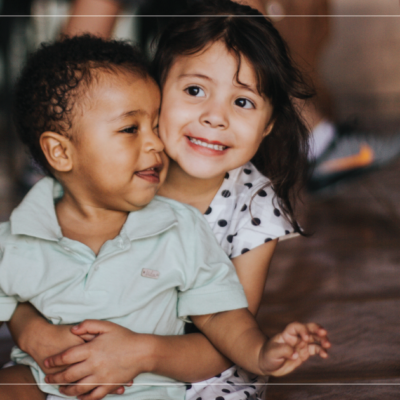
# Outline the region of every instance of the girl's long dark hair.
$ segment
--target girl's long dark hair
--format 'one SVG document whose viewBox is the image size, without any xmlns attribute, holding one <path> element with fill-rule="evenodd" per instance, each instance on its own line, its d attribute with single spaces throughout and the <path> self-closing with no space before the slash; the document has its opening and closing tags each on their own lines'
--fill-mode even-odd
<svg viewBox="0 0 400 400">
<path fill-rule="evenodd" d="M 303 233 L 296 220 L 294 212 L 297 195 L 307 176 L 308 131 L 294 103 L 295 99 L 303 100 L 312 96 L 313 92 L 291 60 L 285 43 L 270 21 L 250 7 L 238 4 L 228 0 L 206 0 L 195 3 L 183 16 L 172 19 L 160 37 L 153 64 L 155 74 L 162 88 L 173 62 L 178 56 L 194 54 L 206 49 L 216 41 L 223 41 L 227 48 L 238 60 L 237 81 L 242 57 L 246 58 L 254 68 L 259 93 L 269 99 L 273 108 L 272 120 L 274 124 L 272 131 L 262 142 L 252 161 L 259 171 L 269 179 L 276 194 L 278 203 L 285 216 L 291 223 L 295 231 Z"/>
</svg>

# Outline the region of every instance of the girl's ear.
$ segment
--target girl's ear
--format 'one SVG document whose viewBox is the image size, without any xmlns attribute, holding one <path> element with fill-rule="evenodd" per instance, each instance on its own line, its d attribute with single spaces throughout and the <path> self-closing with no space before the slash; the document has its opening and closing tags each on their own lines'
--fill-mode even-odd
<svg viewBox="0 0 400 400">
<path fill-rule="evenodd" d="M 275 121 L 271 121 L 266 127 L 263 133 L 263 138 L 269 135 L 271 132 L 274 126 Z"/>
<path fill-rule="evenodd" d="M 71 171 L 73 166 L 71 154 L 71 143 L 69 139 L 57 133 L 49 131 L 46 131 L 41 135 L 40 140 L 40 144 L 43 152 L 51 168 L 59 172 L 66 172 Z"/>
</svg>

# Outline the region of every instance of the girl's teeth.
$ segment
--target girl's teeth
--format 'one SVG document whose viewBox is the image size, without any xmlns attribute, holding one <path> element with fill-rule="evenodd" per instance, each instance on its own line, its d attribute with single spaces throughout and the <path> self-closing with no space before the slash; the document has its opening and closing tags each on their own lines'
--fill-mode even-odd
<svg viewBox="0 0 400 400">
<path fill-rule="evenodd" d="M 226 148 L 226 146 L 211 144 L 204 142 L 201 141 L 197 139 L 189 137 L 189 140 L 193 143 L 197 145 L 215 150 L 222 151 Z"/>
</svg>

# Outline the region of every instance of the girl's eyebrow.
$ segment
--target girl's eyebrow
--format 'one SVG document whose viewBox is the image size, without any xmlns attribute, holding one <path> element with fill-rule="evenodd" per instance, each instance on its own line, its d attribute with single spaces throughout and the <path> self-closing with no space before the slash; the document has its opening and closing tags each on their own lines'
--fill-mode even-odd
<svg viewBox="0 0 400 400">
<path fill-rule="evenodd" d="M 194 73 L 192 74 L 182 74 L 178 76 L 178 79 L 189 77 L 195 77 L 204 79 L 212 81 L 212 78 L 209 77 L 205 75 L 201 74 Z"/>
</svg>

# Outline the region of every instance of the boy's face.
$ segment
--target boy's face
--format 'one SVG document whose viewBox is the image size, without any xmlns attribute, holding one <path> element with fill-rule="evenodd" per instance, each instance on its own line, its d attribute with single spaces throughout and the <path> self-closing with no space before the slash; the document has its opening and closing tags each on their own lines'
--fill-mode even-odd
<svg viewBox="0 0 400 400">
<path fill-rule="evenodd" d="M 165 145 L 167 154 L 189 175 L 204 179 L 217 177 L 248 162 L 255 154 L 264 136 L 268 134 L 273 125 L 269 123 L 273 110 L 270 102 L 257 92 L 257 83 L 253 68 L 246 59 L 242 56 L 238 80 L 236 75 L 238 66 L 237 59 L 230 53 L 222 42 L 216 42 L 205 51 L 189 56 L 179 57 L 173 64 L 164 84 L 160 120 L 160 136 Z"/>
<path fill-rule="evenodd" d="M 164 147 L 158 136 L 158 118 L 160 103 L 160 92 L 155 82 L 149 78 L 144 79 L 129 73 L 117 73 L 99 72 L 99 76 L 93 79 L 82 108 L 77 110 L 74 119 L 73 144 L 73 178 L 80 188 L 83 188 L 85 201 L 94 206 L 121 211 L 133 211 L 141 209 L 151 201 L 165 178 L 167 170 L 166 157 L 163 151 Z"/>
</svg>

